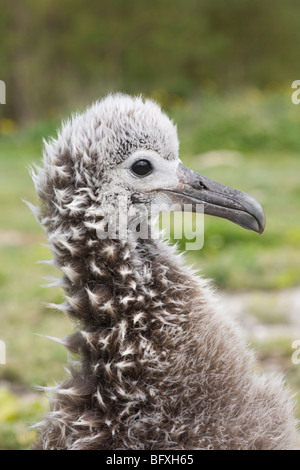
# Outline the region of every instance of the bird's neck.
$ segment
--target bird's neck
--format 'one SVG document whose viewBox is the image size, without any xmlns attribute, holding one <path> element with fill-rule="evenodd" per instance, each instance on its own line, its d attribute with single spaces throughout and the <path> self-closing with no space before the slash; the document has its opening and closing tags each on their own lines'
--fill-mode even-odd
<svg viewBox="0 0 300 470">
<path fill-rule="evenodd" d="M 43 448 L 66 448 L 66 428 L 70 434 L 69 443 L 70 448 L 80 448 L 83 438 L 93 448 L 123 448 L 123 442 L 120 434 L 124 426 L 132 428 L 131 439 L 146 442 L 150 434 L 159 440 L 161 414 L 159 410 L 163 413 L 162 395 L 169 397 L 166 414 L 176 416 L 185 405 L 184 392 L 180 393 L 187 368 L 193 367 L 194 354 L 198 346 L 198 337 L 193 316 L 201 310 L 201 302 L 205 303 L 205 299 L 198 296 L 199 281 L 182 267 L 172 248 L 158 240 L 99 240 L 96 236 L 85 240 L 68 239 L 66 244 L 53 239 L 52 246 L 55 263 L 64 273 L 62 281 L 66 294 L 66 301 L 61 308 L 74 319 L 78 326 L 76 331 L 62 341 L 68 350 L 79 355 L 76 365 L 70 367 L 70 378 L 53 389 L 54 397 L 49 415 L 42 424 L 40 437 Z M 93 439 L 92 430 L 97 436 L 100 428 L 101 447 Z M 141 428 L 139 419 L 145 424 Z M 147 420 L 150 412 L 152 419 Z"/>
<path fill-rule="evenodd" d="M 142 240 L 130 238 L 121 240 L 99 239 L 95 236 L 84 240 L 71 237 L 67 240 L 57 239 L 52 241 L 52 250 L 55 264 L 63 273 L 61 284 L 66 293 L 66 301 L 61 308 L 85 330 L 101 334 L 105 331 L 114 328 L 121 323 L 130 325 L 132 332 L 139 332 L 149 327 L 155 322 L 155 313 L 159 310 L 168 309 L 171 303 L 180 305 L 183 298 L 188 299 L 187 294 L 189 290 L 195 288 L 196 282 L 190 274 L 182 267 L 179 258 L 171 247 L 157 239 Z M 174 319 L 177 324 L 179 318 Z"/>
<path fill-rule="evenodd" d="M 61 308 L 80 325 L 77 331 L 65 340 L 66 347 L 71 351 L 80 354 L 82 363 L 80 371 L 75 373 L 77 384 L 82 382 L 82 386 L 88 396 L 100 393 L 98 400 L 104 411 L 107 405 L 100 403 L 115 400 L 126 400 L 119 394 L 126 393 L 126 389 L 134 390 L 137 382 L 142 380 L 142 376 L 163 374 L 169 364 L 168 355 L 178 346 L 177 341 L 189 320 L 193 291 L 198 285 L 191 275 L 183 269 L 170 247 L 158 240 L 100 240 L 96 237 L 79 242 L 69 240 L 67 244 L 53 243 L 55 263 L 64 273 L 62 281 L 66 294 L 66 301 Z M 100 383 L 107 385 L 105 401 L 102 396 L 105 391 L 99 389 Z M 92 390 L 86 389 L 88 383 Z M 80 390 L 81 397 L 84 392 Z"/>
</svg>

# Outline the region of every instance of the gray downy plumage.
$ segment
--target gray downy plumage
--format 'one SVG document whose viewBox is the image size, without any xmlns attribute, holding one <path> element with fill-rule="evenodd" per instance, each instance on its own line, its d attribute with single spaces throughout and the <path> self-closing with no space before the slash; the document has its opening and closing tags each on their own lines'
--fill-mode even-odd
<svg viewBox="0 0 300 470">
<path fill-rule="evenodd" d="M 117 205 L 120 195 L 134 205 L 134 201 L 154 206 L 159 213 L 162 204 L 203 201 L 206 213 L 223 217 L 257 232 L 263 232 L 264 214 L 258 203 L 250 196 L 220 185 L 185 168 L 179 159 L 176 127 L 154 102 L 115 93 L 95 103 L 82 114 L 77 114 L 63 124 L 57 138 L 45 143 L 43 163 L 31 173 L 41 205 L 35 211 L 38 219 L 46 231 L 55 266 L 64 274 L 58 283 L 66 292 L 65 301 L 62 305 L 49 305 L 66 313 L 76 324 L 74 334 L 59 340 L 70 351 L 78 355 L 78 362 L 70 366 L 70 378 L 55 387 L 49 387 L 51 409 L 39 425 L 37 449 L 248 449 L 288 449 L 294 447 L 295 425 L 291 395 L 280 377 L 257 373 L 255 360 L 238 326 L 218 302 L 216 293 L 208 283 L 186 266 L 174 248 L 157 238 L 140 239 L 134 231 L 125 238 L 110 239 L 101 237 L 105 227 L 104 220 L 118 210 Z M 141 177 L 132 172 L 134 162 L 145 160 L 151 163 L 152 172 Z"/>
</svg>

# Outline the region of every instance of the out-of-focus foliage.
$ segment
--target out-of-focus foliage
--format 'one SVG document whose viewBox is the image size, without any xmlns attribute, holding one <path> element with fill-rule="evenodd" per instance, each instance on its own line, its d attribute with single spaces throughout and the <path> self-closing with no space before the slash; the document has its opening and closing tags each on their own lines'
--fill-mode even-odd
<svg viewBox="0 0 300 470">
<path fill-rule="evenodd" d="M 1 5 L 0 26 L 0 77 L 6 82 L 8 99 L 5 111 L 8 117 L 23 121 L 31 117 L 43 117 L 55 114 L 59 110 L 74 103 L 78 106 L 108 91 L 115 90 L 150 93 L 162 89 L 182 97 L 190 96 L 200 90 L 222 91 L 248 85 L 268 89 L 296 80 L 299 69 L 298 48 L 300 40 L 299 17 L 300 13 L 300 3 L 292 0 L 226 0 L 151 0 L 114 0 L 110 1 L 76 0 L 55 1 L 51 0 L 14 2 L 3 0 Z"/>
<path fill-rule="evenodd" d="M 36 431 L 32 428 L 36 423 L 37 417 L 42 418 L 47 408 L 47 400 L 45 397 L 41 396 L 26 394 L 28 395 L 19 395 L 9 390 L 9 388 L 2 385 L 0 388 L 0 450 L 16 450 L 27 449 L 34 441 L 36 437 Z"/>
</svg>

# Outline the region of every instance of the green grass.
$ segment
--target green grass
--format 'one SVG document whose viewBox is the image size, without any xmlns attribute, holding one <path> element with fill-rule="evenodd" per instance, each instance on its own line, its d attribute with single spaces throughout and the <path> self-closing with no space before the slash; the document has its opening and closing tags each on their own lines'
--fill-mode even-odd
<svg viewBox="0 0 300 470">
<path fill-rule="evenodd" d="M 41 420 L 47 408 L 47 401 L 46 397 L 26 394 L 21 395 L 13 392 L 7 387 L 1 385 L 0 390 L 0 448 L 7 450 L 20 450 L 30 448 L 36 437 L 36 432 L 32 427 L 40 417 Z"/>
<path fill-rule="evenodd" d="M 260 236 L 236 226 L 225 220 L 205 216 L 205 240 L 203 248 L 199 252 L 189 251 L 186 259 L 200 269 L 204 276 L 212 279 L 219 288 L 228 290 L 283 289 L 298 286 L 300 282 L 300 221 L 299 217 L 300 121 L 300 107 L 291 104 L 289 97 L 280 94 L 264 96 L 255 89 L 242 94 L 219 97 L 208 95 L 195 98 L 194 102 L 186 102 L 168 109 L 178 125 L 181 142 L 181 158 L 185 164 L 215 180 L 250 193 L 261 202 L 266 212 L 267 222 L 265 233 Z M 47 310 L 42 303 L 60 301 L 62 294 L 59 289 L 42 289 L 43 277 L 57 274 L 53 268 L 36 263 L 37 259 L 51 259 L 50 251 L 42 245 L 46 243 L 45 235 L 22 200 L 36 201 L 33 186 L 28 173 L 28 166 L 41 158 L 42 138 L 55 134 L 56 122 L 42 122 L 0 137 L 0 289 L 1 323 L 0 338 L 7 343 L 7 366 L 0 365 L 0 379 L 7 385 L 0 389 L 0 448 L 27 448 L 34 439 L 34 432 L 26 427 L 39 419 L 45 407 L 44 395 L 28 399 L 27 394 L 34 390 L 34 384 L 45 385 L 64 376 L 63 365 L 67 359 L 65 349 L 37 335 L 63 336 L 72 332 L 72 325 L 60 313 Z M 293 352 L 276 343 L 272 345 L 261 343 L 256 345 L 262 363 L 266 354 L 279 360 L 287 370 L 287 378 L 295 390 L 300 390 L 299 367 L 290 365 L 287 358 Z M 269 325 L 283 322 L 279 311 L 267 314 L 253 305 L 254 316 Z M 224 149 L 239 153 L 232 154 L 220 153 L 218 158 L 209 155 L 202 157 L 201 152 Z M 26 394 L 13 392 L 16 387 L 26 390 Z"/>
</svg>

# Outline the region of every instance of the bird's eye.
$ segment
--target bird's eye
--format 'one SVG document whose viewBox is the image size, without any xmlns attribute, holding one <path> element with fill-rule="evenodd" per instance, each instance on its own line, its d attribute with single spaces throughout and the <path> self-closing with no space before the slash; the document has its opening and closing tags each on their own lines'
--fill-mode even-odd
<svg viewBox="0 0 300 470">
<path fill-rule="evenodd" d="M 153 168 L 151 164 L 148 160 L 144 159 L 142 159 L 137 161 L 132 165 L 131 169 L 134 174 L 140 176 L 146 176 L 150 174 L 152 172 Z"/>
</svg>

